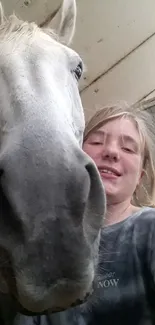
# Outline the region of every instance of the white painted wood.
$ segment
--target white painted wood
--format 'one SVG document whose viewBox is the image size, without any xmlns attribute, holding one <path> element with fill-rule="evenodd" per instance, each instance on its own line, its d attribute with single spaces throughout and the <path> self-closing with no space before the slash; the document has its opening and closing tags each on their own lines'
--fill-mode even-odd
<svg viewBox="0 0 155 325">
<path fill-rule="evenodd" d="M 88 71 L 85 75 L 86 79 L 82 81 L 80 88 L 81 89 L 90 84 L 95 79 L 117 62 L 136 47 L 153 33 L 155 32 L 155 0 L 77 0 L 78 8 L 78 16 L 77 25 L 74 48 L 80 52 L 87 66 Z"/>
<path fill-rule="evenodd" d="M 146 96 L 145 100 L 146 98 L 146 100 L 155 98 L 155 90 L 152 92 L 147 96 Z M 155 87 L 154 86 L 154 88 L 155 88 Z"/>
<path fill-rule="evenodd" d="M 1 0 L 2 3 L 4 7 L 6 14 L 6 15 L 10 15 L 14 11 L 21 18 L 30 21 L 35 21 L 39 24 L 45 20 L 48 16 L 58 8 L 61 2 L 61 0 Z"/>
<path fill-rule="evenodd" d="M 125 100 L 130 103 L 134 103 L 155 89 L 155 35 L 147 42 L 142 46 L 136 50 L 120 63 L 116 66 L 109 72 L 102 77 L 95 83 L 85 90 L 81 94 L 84 107 L 85 107 L 86 117 L 90 116 L 95 110 L 108 103 L 112 101 Z"/>
</svg>

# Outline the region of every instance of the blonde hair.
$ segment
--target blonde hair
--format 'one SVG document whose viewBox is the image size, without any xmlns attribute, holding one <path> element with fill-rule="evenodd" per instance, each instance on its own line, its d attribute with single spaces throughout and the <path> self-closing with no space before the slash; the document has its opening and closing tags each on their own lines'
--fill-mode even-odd
<svg viewBox="0 0 155 325">
<path fill-rule="evenodd" d="M 150 108 L 150 101 L 146 101 L 138 105 L 128 106 L 125 102 L 114 105 L 104 107 L 95 113 L 92 117 L 87 123 L 85 128 L 84 137 L 84 143 L 90 134 L 100 127 L 105 123 L 112 119 L 120 117 L 126 117 L 134 121 L 140 136 L 141 142 L 143 146 L 144 150 L 143 168 L 144 172 L 140 185 L 136 188 L 132 199 L 133 203 L 137 206 L 150 206 L 155 207 L 155 150 L 154 146 L 155 136 L 155 126 L 152 120 L 151 114 L 146 110 L 148 105 Z"/>
</svg>

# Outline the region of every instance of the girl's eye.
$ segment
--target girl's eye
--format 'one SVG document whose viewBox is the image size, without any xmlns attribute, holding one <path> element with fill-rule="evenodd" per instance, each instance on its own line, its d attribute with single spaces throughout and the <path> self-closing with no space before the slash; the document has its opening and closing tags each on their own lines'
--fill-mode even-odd
<svg viewBox="0 0 155 325">
<path fill-rule="evenodd" d="M 130 148 L 125 147 L 121 148 L 127 152 L 132 153 L 134 153 L 134 150 Z"/>
<path fill-rule="evenodd" d="M 102 145 L 102 143 L 97 141 L 95 141 L 90 143 L 93 145 Z"/>
</svg>

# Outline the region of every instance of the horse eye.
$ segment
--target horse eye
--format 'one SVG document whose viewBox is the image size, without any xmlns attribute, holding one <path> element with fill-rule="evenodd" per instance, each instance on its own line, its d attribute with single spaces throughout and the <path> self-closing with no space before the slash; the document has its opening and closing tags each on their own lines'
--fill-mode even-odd
<svg viewBox="0 0 155 325">
<path fill-rule="evenodd" d="M 73 72 L 75 76 L 75 77 L 77 80 L 77 81 L 81 78 L 83 70 L 83 65 L 81 60 L 74 71 L 73 69 Z"/>
</svg>

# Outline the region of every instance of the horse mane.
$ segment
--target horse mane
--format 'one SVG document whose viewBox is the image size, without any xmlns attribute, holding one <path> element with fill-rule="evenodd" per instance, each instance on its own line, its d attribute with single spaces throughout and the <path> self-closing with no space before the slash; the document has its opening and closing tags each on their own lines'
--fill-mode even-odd
<svg viewBox="0 0 155 325">
<path fill-rule="evenodd" d="M 12 41 L 14 40 L 16 42 L 24 39 L 24 38 L 33 40 L 39 33 L 43 38 L 43 35 L 48 35 L 53 39 L 57 40 L 58 42 L 58 37 L 51 28 L 41 28 L 34 22 L 32 22 L 24 21 L 18 18 L 14 13 L 7 18 L 6 17 L 4 13 L 3 7 L 1 1 L 0 4 L 0 41 L 4 40 L 4 39 L 8 41 Z"/>
</svg>

